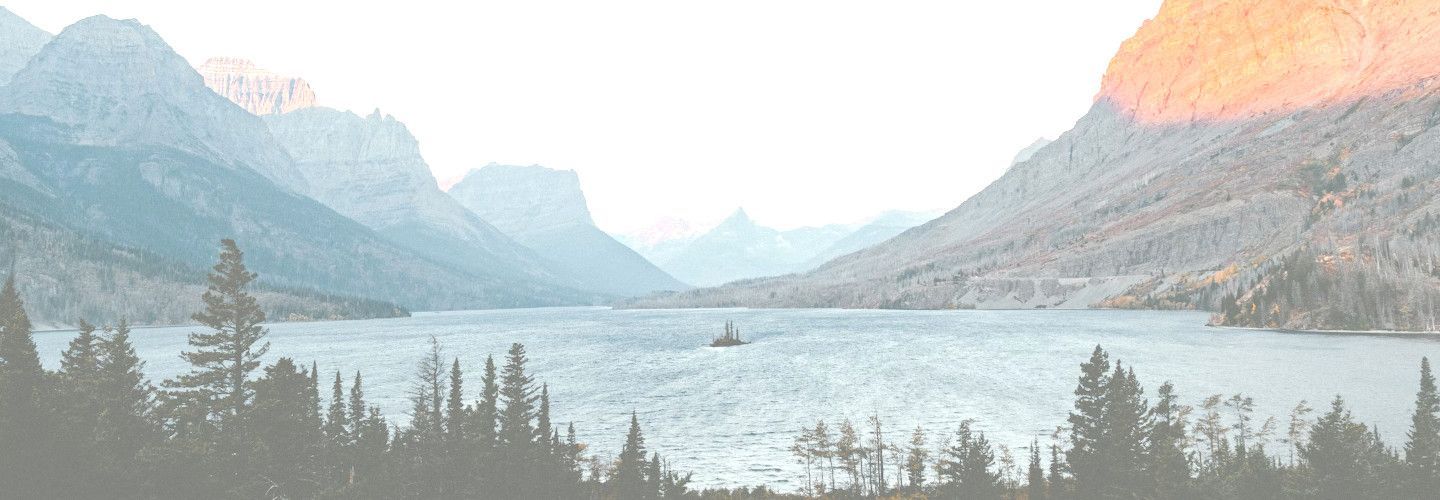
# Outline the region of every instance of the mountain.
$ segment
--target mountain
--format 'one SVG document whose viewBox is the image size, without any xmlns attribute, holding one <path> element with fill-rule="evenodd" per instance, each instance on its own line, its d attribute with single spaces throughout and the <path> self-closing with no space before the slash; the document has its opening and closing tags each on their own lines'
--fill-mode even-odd
<svg viewBox="0 0 1440 500">
<path fill-rule="evenodd" d="M 828 248 L 811 257 L 801 267 L 803 272 L 814 269 L 836 258 L 877 245 L 938 217 L 939 213 L 891 211 L 880 215 L 829 246 Z"/>
<path fill-rule="evenodd" d="M 578 277 L 584 288 L 624 296 L 640 295 L 658 291 L 677 291 L 689 288 L 595 226 L 575 172 L 555 170 L 537 166 L 510 166 L 492 164 L 470 172 L 449 190 L 449 196 L 509 236 L 537 252 L 543 257 L 562 266 L 570 275 Z"/>
<path fill-rule="evenodd" d="M 1142 26 L 1113 59 L 1091 110 L 1070 130 L 949 213 L 879 246 L 841 257 L 810 273 L 697 291 L 638 304 L 644 306 L 716 305 L 935 308 L 980 307 L 1096 307 L 1201 308 L 1216 311 L 1216 324 L 1313 329 L 1435 330 L 1440 282 L 1440 184 L 1440 128 L 1440 11 L 1433 2 L 1416 0 L 1166 1 L 1155 18 Z"/>
<path fill-rule="evenodd" d="M 451 266 L 480 273 L 511 275 L 540 281 L 565 282 L 564 273 L 551 272 L 542 259 L 440 191 L 428 165 L 421 156 L 418 142 L 402 122 L 376 111 L 366 117 L 327 108 L 307 108 L 279 115 L 267 115 L 263 118 L 273 134 L 290 155 L 307 188 L 303 194 L 372 229 L 398 245 Z"/>
<path fill-rule="evenodd" d="M 65 128 L 65 133 L 86 146 L 107 147 L 151 145 L 168 147 L 231 168 L 252 170 L 284 186 L 303 186 L 288 157 L 270 136 L 263 123 L 205 87 L 200 76 L 153 31 L 134 22 L 119 22 L 99 15 L 76 22 L 38 52 L 23 70 L 17 73 L 0 97 L 0 112 L 46 118 Z"/>
<path fill-rule="evenodd" d="M 54 37 L 0 93 L 0 234 L 19 235 L 1 250 L 19 257 L 20 278 L 41 321 L 66 321 L 66 297 L 120 295 L 129 290 L 159 290 L 157 298 L 195 283 L 173 276 L 208 269 L 220 238 L 237 238 L 266 289 L 323 306 L 375 311 L 377 300 L 415 309 L 534 306 L 585 303 L 589 296 L 564 287 L 505 273 L 479 273 L 448 266 L 400 247 L 370 229 L 305 196 L 309 185 L 262 121 L 205 87 L 202 78 L 149 28 L 133 20 L 123 21 L 97 16 L 77 22 Z M 141 322 L 170 321 L 170 305 L 96 302 Z M 320 311 L 310 317 L 331 317 Z"/>
<path fill-rule="evenodd" d="M 803 271 L 808 261 L 849 235 L 855 228 L 842 225 L 811 227 L 782 231 L 759 225 L 753 221 L 743 209 L 739 209 L 728 218 L 711 230 L 691 240 L 673 242 L 669 246 L 655 249 L 667 253 L 668 257 L 656 263 L 680 280 L 700 286 L 713 286 L 738 280 L 786 274 Z"/>
<path fill-rule="evenodd" d="M 258 115 L 281 114 L 292 111 L 316 106 L 316 96 L 308 82 L 301 78 L 281 75 L 259 68 L 251 60 L 229 57 L 215 57 L 207 60 L 197 68 L 204 80 L 206 86 L 252 113 Z"/>
<path fill-rule="evenodd" d="M 0 87 L 8 84 L 10 80 L 51 38 L 50 34 L 36 27 L 0 5 Z"/>
</svg>

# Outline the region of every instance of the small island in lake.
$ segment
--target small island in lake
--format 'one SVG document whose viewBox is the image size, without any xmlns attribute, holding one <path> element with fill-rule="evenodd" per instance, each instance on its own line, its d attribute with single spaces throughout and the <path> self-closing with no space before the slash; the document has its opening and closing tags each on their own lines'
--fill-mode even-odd
<svg viewBox="0 0 1440 500">
<path fill-rule="evenodd" d="M 725 325 L 725 330 L 722 336 L 714 338 L 710 346 L 713 347 L 729 347 L 749 344 L 741 339 L 739 329 L 734 326 L 733 322 L 727 321 Z"/>
</svg>

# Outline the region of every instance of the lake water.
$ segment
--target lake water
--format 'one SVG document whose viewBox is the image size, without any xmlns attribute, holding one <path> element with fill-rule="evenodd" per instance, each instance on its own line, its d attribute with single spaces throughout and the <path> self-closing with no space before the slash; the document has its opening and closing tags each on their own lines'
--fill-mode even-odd
<svg viewBox="0 0 1440 500">
<path fill-rule="evenodd" d="M 1206 395 L 1242 393 L 1255 398 L 1258 416 L 1284 417 L 1300 399 L 1322 410 L 1335 394 L 1344 394 L 1359 419 L 1377 424 L 1393 444 L 1403 440 L 1418 384 L 1418 366 L 1422 355 L 1440 360 L 1440 338 L 1424 336 L 1321 335 L 1208 328 L 1205 313 L 1138 311 L 619 310 L 580 308 L 431 313 L 400 319 L 271 325 L 272 354 L 320 364 L 324 396 L 336 369 L 349 378 L 362 369 L 368 398 L 393 421 L 408 423 L 406 396 L 415 364 L 427 350 L 430 335 L 440 339 L 447 357 L 460 357 L 473 400 L 486 354 L 494 354 L 499 365 L 511 342 L 525 343 L 536 380 L 550 383 L 555 421 L 576 423 L 580 439 L 602 454 L 619 453 L 632 409 L 639 414 L 648 444 L 704 485 L 765 484 L 794 490 L 803 474 L 787 450 L 798 430 L 822 417 L 829 422 L 848 417 L 860 425 L 871 412 L 882 416 L 891 440 L 903 443 L 918 424 L 935 436 L 951 433 L 960 421 L 973 418 L 994 442 L 1010 445 L 1022 467 L 1032 437 L 1044 442 L 1069 411 L 1079 366 L 1097 343 L 1134 368 L 1150 396 L 1162 381 L 1172 380 L 1184 402 L 1197 405 Z M 187 368 L 179 357 L 191 327 L 139 329 L 132 337 L 153 381 L 173 376 Z M 35 334 L 46 367 L 53 369 L 73 332 L 44 332 Z M 754 344 L 720 349 L 707 346 L 731 319 Z"/>
</svg>

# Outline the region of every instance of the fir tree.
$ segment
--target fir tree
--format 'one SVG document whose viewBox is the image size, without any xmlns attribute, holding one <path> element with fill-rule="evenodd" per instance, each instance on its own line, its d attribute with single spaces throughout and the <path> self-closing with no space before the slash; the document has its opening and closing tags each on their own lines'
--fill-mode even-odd
<svg viewBox="0 0 1440 500">
<path fill-rule="evenodd" d="M 449 390 L 446 403 L 446 434 L 451 450 L 457 452 L 464 436 L 465 410 L 463 390 L 463 375 L 458 357 L 452 363 L 449 378 Z"/>
<path fill-rule="evenodd" d="M 330 445 L 337 449 L 350 443 L 351 437 L 346 425 L 349 418 L 346 409 L 346 403 L 341 375 L 337 370 L 332 385 L 332 394 L 323 430 L 325 436 Z"/>
<path fill-rule="evenodd" d="M 365 427 L 367 416 L 367 406 L 364 397 L 364 391 L 362 385 L 362 377 L 360 372 L 356 371 L 350 391 L 347 407 L 349 411 L 348 422 L 349 427 L 355 435 L 355 441 L 360 441 L 361 432 Z"/>
<path fill-rule="evenodd" d="M 533 423 L 535 415 L 535 398 L 532 379 L 525 372 L 526 357 L 523 345 L 515 343 L 510 348 L 503 371 L 498 395 L 505 407 L 499 412 L 498 453 L 495 457 L 497 495 L 504 497 L 519 497 L 534 496 L 539 458 L 536 452 L 536 435 Z"/>
<path fill-rule="evenodd" d="M 906 475 L 911 488 L 919 490 L 925 486 L 926 480 L 926 465 L 930 454 L 926 446 L 926 437 L 923 428 L 917 426 L 912 435 L 906 463 Z"/>
<path fill-rule="evenodd" d="M 507 362 L 503 369 L 502 380 L 498 396 L 505 406 L 499 415 L 499 442 L 512 452 L 527 451 L 531 449 L 535 438 L 535 429 L 532 422 L 535 416 L 533 381 L 525 372 L 526 356 L 524 346 L 516 342 L 509 350 Z"/>
<path fill-rule="evenodd" d="M 536 441 L 542 455 L 550 455 L 553 450 L 546 449 L 553 432 L 550 416 L 550 400 L 548 390 L 548 384 L 542 384 L 539 399 L 539 406 L 536 415 L 536 427 L 535 431 Z"/>
<path fill-rule="evenodd" d="M 1366 426 L 1354 421 L 1342 398 L 1337 396 L 1332 403 L 1331 410 L 1320 418 L 1311 429 L 1309 441 L 1301 450 L 1301 457 L 1308 466 L 1313 489 L 1318 492 L 1321 498 L 1345 499 L 1352 498 L 1378 498 L 1374 466 L 1376 462 L 1374 436 Z"/>
<path fill-rule="evenodd" d="M 1045 473 L 1041 463 L 1041 458 L 1038 444 L 1038 440 L 1032 440 L 1030 452 L 1030 461 L 1028 469 L 1028 477 L 1027 490 L 1029 500 L 1045 500 L 1046 496 Z"/>
<path fill-rule="evenodd" d="M 70 342 L 61 356 L 59 379 L 61 391 L 58 408 L 73 438 L 77 433 L 82 439 L 70 439 L 83 449 L 91 446 L 90 439 L 96 428 L 101 396 L 99 340 L 95 334 L 96 327 L 81 319 L 76 337 Z"/>
<path fill-rule="evenodd" d="M 972 499 L 998 499 L 1002 490 L 1000 473 L 993 471 L 995 459 L 994 451 L 984 434 L 973 430 L 971 421 L 967 420 L 961 423 L 949 445 L 944 448 L 936 467 L 940 481 L 939 488 L 949 497 Z"/>
<path fill-rule="evenodd" d="M 1104 485 L 1103 470 L 1105 462 L 1099 454 L 1106 426 L 1104 397 L 1109 381 L 1110 364 L 1107 353 L 1097 344 L 1088 362 L 1081 364 L 1081 376 L 1074 392 L 1076 398 L 1073 411 L 1069 415 L 1071 447 L 1067 452 L 1067 460 L 1075 478 L 1076 496 L 1083 500 L 1098 498 Z"/>
<path fill-rule="evenodd" d="M 260 364 L 260 359 L 269 350 L 269 342 L 262 342 L 268 331 L 262 325 L 266 316 L 247 289 L 257 275 L 247 270 L 243 260 L 243 254 L 232 239 L 221 241 L 222 248 L 220 259 L 208 277 L 208 288 L 202 297 L 206 309 L 191 317 L 212 331 L 203 333 L 191 333 L 187 340 L 195 350 L 182 353 L 182 357 L 193 366 L 191 372 L 166 382 L 169 396 L 184 402 L 192 411 L 182 413 L 181 418 L 193 419 L 205 415 L 217 419 L 220 432 L 224 434 L 222 441 L 238 455 L 245 439 L 244 418 L 250 408 L 254 389 L 248 377 Z"/>
<path fill-rule="evenodd" d="M 1428 358 L 1422 358 L 1420 376 L 1420 388 L 1417 394 L 1412 424 L 1405 447 L 1405 460 L 1409 467 L 1407 487 L 1412 493 L 1433 492 L 1440 491 L 1440 420 L 1440 398 Z"/>
<path fill-rule="evenodd" d="M 472 419 L 474 428 L 473 433 L 476 440 L 482 450 L 489 450 L 497 444 L 497 427 L 499 396 L 499 386 L 497 382 L 496 366 L 494 362 L 493 356 L 487 356 L 482 381 L 481 399 L 475 404 Z"/>
<path fill-rule="evenodd" d="M 97 415 L 96 444 L 104 462 L 111 465 L 127 463 L 146 445 L 156 438 L 157 426 L 153 419 L 154 388 L 143 373 L 144 362 L 139 359 L 129 339 L 130 327 L 127 321 L 122 320 L 99 342 L 100 362 L 100 408 Z"/>
<path fill-rule="evenodd" d="M 321 446 L 321 432 L 311 422 L 309 390 L 311 375 L 297 366 L 291 359 L 283 357 L 264 369 L 264 376 L 254 382 L 254 408 L 252 412 L 254 435 L 261 442 L 260 455 L 255 462 L 258 477 L 265 478 L 248 493 L 255 495 L 264 493 L 279 498 L 310 497 L 318 493 L 324 475 L 321 463 L 315 459 Z"/>
<path fill-rule="evenodd" d="M 1149 479 L 1159 497 L 1177 497 L 1190 479 L 1188 458 L 1185 449 L 1186 431 L 1187 425 L 1183 415 L 1184 409 L 1178 405 L 1178 398 L 1175 394 L 1173 384 L 1167 381 L 1158 389 L 1156 405 L 1151 409 L 1149 420 L 1151 424 L 1148 443 L 1147 458 L 1147 471 Z"/>
<path fill-rule="evenodd" d="M 1097 479 L 1105 497 L 1118 498 L 1128 496 L 1133 492 L 1148 491 L 1148 486 L 1144 472 L 1148 465 L 1145 460 L 1148 406 L 1142 396 L 1143 392 L 1132 370 L 1125 370 L 1118 361 L 1108 381 L 1103 399 L 1104 405 L 1102 438 L 1096 447 L 1098 464 L 1094 470 L 1098 470 Z"/>
<path fill-rule="evenodd" d="M 638 420 L 638 415 L 632 411 L 632 417 L 626 440 L 618 457 L 612 479 L 614 492 L 618 498 L 640 499 L 646 497 L 645 491 L 647 486 L 645 478 L 646 460 L 646 452 L 645 443 Z"/>
<path fill-rule="evenodd" d="M 41 479 L 46 471 L 45 457 L 40 453 L 47 447 L 48 436 L 52 434 L 52 422 L 44 409 L 49 402 L 44 395 L 47 375 L 41 367 L 32 334 L 31 325 L 11 275 L 6 281 L 0 293 L 0 491 L 18 498 L 41 496 L 45 490 Z"/>
</svg>

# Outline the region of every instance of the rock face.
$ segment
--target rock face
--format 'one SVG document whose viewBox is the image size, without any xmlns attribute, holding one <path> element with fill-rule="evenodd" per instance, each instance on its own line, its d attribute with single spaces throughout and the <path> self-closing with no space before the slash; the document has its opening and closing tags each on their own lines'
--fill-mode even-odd
<svg viewBox="0 0 1440 500">
<path fill-rule="evenodd" d="M 440 191 L 420 152 L 418 143 L 403 123 L 377 111 L 363 118 L 352 113 L 325 108 L 307 108 L 280 115 L 268 115 L 263 118 L 290 156 L 307 189 L 303 194 L 427 257 L 479 272 L 491 272 L 502 269 L 540 279 L 563 280 L 549 272 L 539 258 Z"/>
<path fill-rule="evenodd" d="M 253 114 L 260 115 L 281 114 L 300 109 L 316 106 L 316 97 L 308 82 L 300 78 L 281 75 L 259 68 L 251 60 L 229 57 L 213 57 L 197 68 L 207 86 Z"/>
<path fill-rule="evenodd" d="M 339 317 L 386 315 L 398 305 L 415 310 L 584 304 L 595 296 L 526 275 L 514 268 L 479 270 L 446 265 L 395 244 L 392 240 L 302 194 L 313 190 L 261 120 L 206 88 L 200 77 L 152 31 L 138 23 L 93 16 L 65 29 L 40 51 L 7 87 L 0 87 L 0 240 L 15 240 L 21 262 L 43 263 L 22 268 L 20 280 L 34 297 L 101 297 L 85 310 L 63 300 L 39 301 L 43 321 L 69 321 L 77 311 L 95 319 L 127 316 L 136 321 L 174 321 L 177 304 L 140 302 L 104 295 L 106 290 L 128 290 L 128 294 L 171 299 L 187 296 L 212 263 L 220 238 L 236 238 L 270 297 L 282 297 L 264 304 L 282 317 L 337 317 L 336 309 L 350 312 Z"/>
<path fill-rule="evenodd" d="M 205 87 L 201 77 L 151 29 L 133 20 L 119 21 L 96 15 L 66 28 L 34 56 L 26 67 L 16 74 L 0 99 L 0 112 L 43 117 L 70 128 L 67 132 L 80 142 L 91 146 L 158 145 L 175 148 L 215 163 L 253 170 L 297 192 L 303 192 L 303 182 L 290 167 L 290 159 L 270 136 L 261 121 Z"/>
<path fill-rule="evenodd" d="M 873 248 L 841 257 L 809 273 L 692 292 L 639 305 L 795 306 L 933 308 L 992 307 L 1197 307 L 1218 311 L 1217 323 L 1291 328 L 1436 329 L 1440 300 L 1440 162 L 1440 95 L 1435 84 L 1437 4 L 1418 1 L 1171 1 L 1119 51 L 1093 108 L 1072 129 L 948 214 Z"/>
<path fill-rule="evenodd" d="M 13 75 L 21 70 L 28 62 L 51 38 L 50 34 L 36 27 L 3 7 L 0 7 L 0 87 L 8 84 Z"/>
<path fill-rule="evenodd" d="M 689 288 L 595 226 L 591 217 L 576 173 L 535 166 L 510 166 L 493 164 L 470 172 L 448 192 L 450 196 L 501 231 L 553 262 L 557 263 L 582 282 L 585 288 L 622 296 L 634 296 L 660 291 L 677 291 Z"/>
<path fill-rule="evenodd" d="M 1138 120 L 1147 123 L 1179 123 L 1244 119 L 1267 113 L 1283 114 L 1302 109 L 1334 105 L 1407 87 L 1440 73 L 1440 6 L 1430 0 L 1166 0 L 1158 15 L 1121 47 L 1102 84 L 1101 97 Z"/>
</svg>

